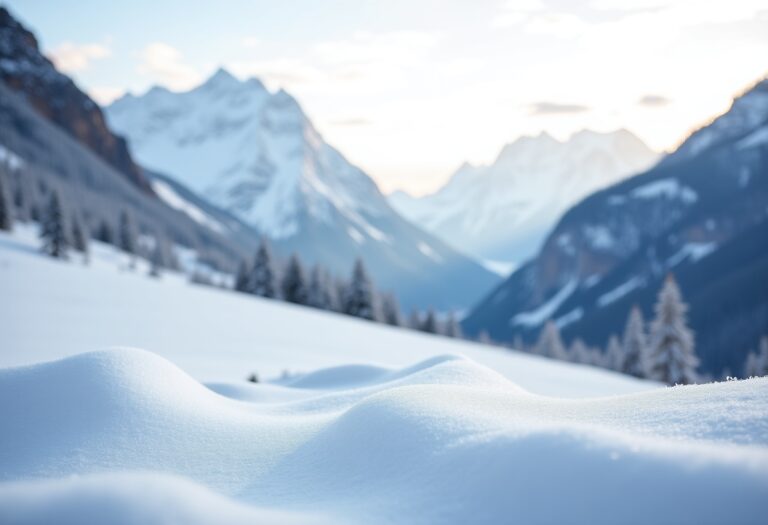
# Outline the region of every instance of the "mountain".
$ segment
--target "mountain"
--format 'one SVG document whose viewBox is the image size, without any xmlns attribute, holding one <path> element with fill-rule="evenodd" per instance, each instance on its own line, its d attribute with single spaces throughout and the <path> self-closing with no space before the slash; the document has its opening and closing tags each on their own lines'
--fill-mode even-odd
<svg viewBox="0 0 768 525">
<path fill-rule="evenodd" d="M 120 212 L 130 212 L 142 233 L 154 236 L 159 234 L 178 244 L 192 249 L 210 261 L 219 261 L 221 269 L 234 268 L 239 259 L 250 254 L 259 239 L 252 229 L 224 212 L 199 203 L 191 193 L 164 180 L 162 176 L 145 172 L 130 157 L 125 141 L 110 130 L 99 107 L 67 77 L 59 72 L 40 53 L 35 37 L 4 9 L 0 8 L 0 162 L 8 173 L 15 197 L 22 200 L 26 215 L 38 214 L 52 189 L 63 195 L 67 211 L 79 213 L 87 229 L 95 231 L 104 223 L 116 226 Z"/>
<path fill-rule="evenodd" d="M 406 217 L 425 228 L 446 242 L 474 256 L 487 260 L 519 264 L 533 255 L 563 212 L 582 198 L 598 189 L 606 187 L 628 176 L 648 168 L 659 157 L 638 138 L 625 129 L 603 134 L 584 129 L 562 143 L 545 133 L 533 137 L 525 136 L 505 146 L 491 165 L 485 166 L 462 165 L 442 188 L 433 194 L 418 198 L 397 191 L 388 198 L 393 207 Z"/>
<path fill-rule="evenodd" d="M 36 37 L 19 23 L 4 7 L 0 6 L 0 79 L 8 87 L 17 92 L 41 115 L 66 131 L 143 191 L 151 193 L 151 188 L 140 167 L 133 161 L 124 138 L 115 134 L 109 129 L 99 106 L 76 86 L 70 78 L 56 70 L 53 64 L 40 51 Z"/>
<path fill-rule="evenodd" d="M 685 143 L 650 170 L 594 194 L 567 211 L 548 238 L 535 258 L 515 272 L 472 311 L 464 321 L 464 329 L 471 335 L 486 329 L 494 339 L 510 341 L 516 334 L 532 342 L 545 320 L 556 319 L 566 339 L 581 337 L 589 343 L 604 345 L 609 334 L 619 332 L 633 303 L 639 305 L 647 317 L 652 314 L 652 304 L 667 272 L 674 273 L 690 306 L 689 319 L 696 336 L 702 371 L 717 375 L 728 371 L 741 373 L 745 355 L 768 330 L 768 204 L 768 78 L 735 99 L 729 111 L 689 136 Z"/>
<path fill-rule="evenodd" d="M 323 140 L 294 98 L 283 90 L 272 93 L 257 79 L 240 81 L 221 68 L 199 87 L 177 94 L 157 86 L 141 96 L 126 95 L 105 109 L 110 126 L 127 136 L 140 163 L 153 171 L 165 173 L 269 237 L 278 251 L 286 254 L 296 250 L 306 261 L 321 263 L 339 275 L 347 275 L 356 256 L 362 256 L 380 288 L 393 290 L 405 306 L 465 309 L 499 281 L 494 274 L 402 218 L 389 205 L 373 181 Z"/>
</svg>

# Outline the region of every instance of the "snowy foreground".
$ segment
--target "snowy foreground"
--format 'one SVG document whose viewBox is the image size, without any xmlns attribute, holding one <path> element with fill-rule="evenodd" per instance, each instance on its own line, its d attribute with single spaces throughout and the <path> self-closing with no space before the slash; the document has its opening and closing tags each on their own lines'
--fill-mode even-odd
<svg viewBox="0 0 768 525">
<path fill-rule="evenodd" d="M 0 237 L 0 422 L 0 524 L 302 523 L 606 523 L 763 523 L 768 510 L 768 378 L 669 389 L 587 368 L 407 332 L 185 284 L 178 277 L 155 280 L 122 270 L 107 247 L 97 248 L 91 268 L 45 260 L 32 251 L 30 241 L 21 235 Z M 255 385 L 240 379 L 253 370 L 269 378 L 285 368 L 306 372 Z M 112 349 L 81 353 L 116 343 L 135 345 L 154 350 Z"/>
</svg>

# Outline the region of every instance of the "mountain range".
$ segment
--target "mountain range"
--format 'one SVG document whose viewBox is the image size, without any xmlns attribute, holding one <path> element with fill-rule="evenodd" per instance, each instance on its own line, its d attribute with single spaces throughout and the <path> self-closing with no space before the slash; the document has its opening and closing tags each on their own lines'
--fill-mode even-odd
<svg viewBox="0 0 768 525">
<path fill-rule="evenodd" d="M 410 223 L 392 209 L 371 178 L 323 140 L 298 103 L 286 90 L 271 92 L 256 78 L 241 81 L 222 68 L 207 80 L 193 90 L 177 93 L 156 86 L 141 96 L 126 95 L 105 109 L 110 126 L 128 138 L 138 162 L 149 169 L 165 174 L 252 227 L 260 235 L 268 237 L 279 253 L 298 252 L 305 261 L 322 264 L 341 276 L 348 273 L 356 257 L 362 257 L 380 288 L 393 290 L 406 308 L 432 306 L 439 309 L 465 309 L 498 282 L 498 277 L 468 257 Z"/>
<path fill-rule="evenodd" d="M 464 319 L 464 331 L 473 335 L 485 331 L 498 341 L 511 341 L 516 335 L 532 343 L 546 320 L 555 320 L 568 340 L 579 337 L 591 344 L 604 346 L 610 334 L 620 331 L 631 307 L 637 304 L 649 318 L 656 295 L 666 274 L 674 273 L 690 306 L 690 323 L 695 332 L 702 370 L 715 375 L 742 371 L 745 355 L 768 329 L 768 204 L 768 79 L 759 82 L 735 99 L 729 111 L 690 135 L 680 146 L 651 169 L 591 195 L 568 210 L 547 237 L 539 253 L 491 293 Z"/>
<path fill-rule="evenodd" d="M 564 211 L 587 195 L 647 168 L 659 157 L 627 129 L 602 134 L 584 129 L 562 142 L 545 133 L 535 136 L 524 136 L 504 146 L 493 163 L 486 166 L 462 165 L 442 188 L 432 194 L 417 198 L 397 191 L 389 197 L 390 202 L 402 215 L 436 235 L 447 243 L 484 260 L 502 262 L 515 267 L 534 255 L 550 230 Z"/>
</svg>

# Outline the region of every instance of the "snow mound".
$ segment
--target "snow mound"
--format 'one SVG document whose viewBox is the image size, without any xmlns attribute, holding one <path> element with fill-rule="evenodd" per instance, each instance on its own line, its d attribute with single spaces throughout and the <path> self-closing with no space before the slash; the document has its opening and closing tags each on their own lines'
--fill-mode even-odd
<svg viewBox="0 0 768 525">
<path fill-rule="evenodd" d="M 668 388 L 624 396 L 571 400 L 532 395 L 497 373 L 466 358 L 442 355 L 400 370 L 358 364 L 325 369 L 277 383 L 204 386 L 164 359 L 142 350 L 118 349 L 78 355 L 55 362 L 0 370 L 0 523 L 104 523 L 106 515 L 118 515 L 121 523 L 173 523 L 308 522 L 307 517 L 333 522 L 388 523 L 758 523 L 768 510 L 768 379 Z"/>
</svg>

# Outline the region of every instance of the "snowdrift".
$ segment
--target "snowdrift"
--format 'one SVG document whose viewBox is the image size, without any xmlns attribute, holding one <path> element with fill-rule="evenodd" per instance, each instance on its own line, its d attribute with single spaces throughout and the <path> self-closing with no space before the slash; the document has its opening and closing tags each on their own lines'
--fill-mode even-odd
<svg viewBox="0 0 768 525">
<path fill-rule="evenodd" d="M 442 356 L 402 369 L 368 366 L 346 366 L 321 370 L 278 383 L 202 385 L 164 358 L 141 350 L 121 349 L 82 354 L 54 362 L 0 370 L 0 523 L 105 523 L 183 523 L 593 523 L 760 523 L 768 511 L 768 379 L 668 388 L 622 396 L 569 400 L 533 395 L 491 370 L 466 358 Z"/>
</svg>

